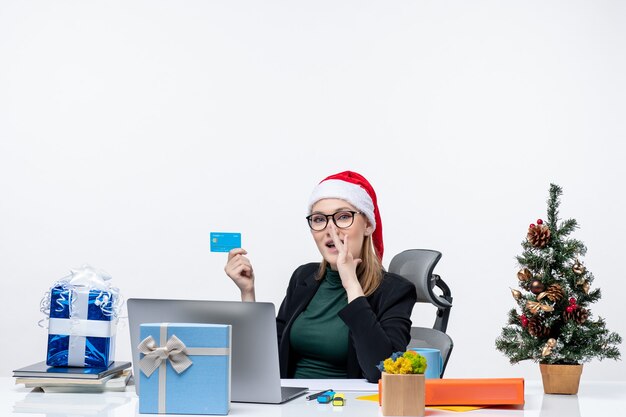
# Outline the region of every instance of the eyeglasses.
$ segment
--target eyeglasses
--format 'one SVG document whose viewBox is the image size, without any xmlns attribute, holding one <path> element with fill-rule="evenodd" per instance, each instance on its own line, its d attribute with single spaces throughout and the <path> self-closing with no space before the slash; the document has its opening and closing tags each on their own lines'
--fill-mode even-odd
<svg viewBox="0 0 626 417">
<path fill-rule="evenodd" d="M 354 220 L 354 216 L 357 214 L 362 214 L 361 212 L 351 211 L 340 211 L 331 215 L 319 214 L 321 213 L 312 214 L 306 217 L 310 228 L 315 231 L 322 231 L 327 227 L 328 223 L 328 218 L 332 218 L 333 222 L 338 228 L 343 229 L 349 228 L 353 224 Z"/>
</svg>

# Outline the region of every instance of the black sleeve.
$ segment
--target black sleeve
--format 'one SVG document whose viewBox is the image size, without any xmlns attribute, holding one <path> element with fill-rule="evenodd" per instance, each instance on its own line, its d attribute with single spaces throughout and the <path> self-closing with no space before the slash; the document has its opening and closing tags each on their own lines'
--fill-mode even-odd
<svg viewBox="0 0 626 417">
<path fill-rule="evenodd" d="M 393 352 L 405 350 L 410 340 L 411 316 L 412 310 L 416 302 L 416 294 L 415 287 L 408 281 L 396 275 L 386 273 L 385 278 L 378 289 L 369 297 L 359 297 L 355 299 L 339 313 L 340 318 L 344 321 L 349 328 L 356 352 L 358 361 L 364 376 L 370 382 L 377 382 L 380 377 L 380 371 L 375 367 L 384 359 L 390 357 Z"/>
<path fill-rule="evenodd" d="M 293 312 L 292 303 L 292 299 L 293 291 L 295 287 L 296 275 L 298 271 L 297 269 L 292 275 L 285 296 L 277 313 L 276 321 L 277 329 L 277 333 L 278 345 L 280 345 L 285 328 L 287 323 L 290 319 Z"/>
</svg>

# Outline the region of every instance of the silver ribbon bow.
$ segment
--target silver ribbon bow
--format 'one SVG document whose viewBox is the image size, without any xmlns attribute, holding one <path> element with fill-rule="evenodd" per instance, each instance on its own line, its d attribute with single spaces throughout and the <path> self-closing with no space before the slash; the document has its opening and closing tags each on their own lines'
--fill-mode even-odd
<svg viewBox="0 0 626 417">
<path fill-rule="evenodd" d="M 178 338 L 173 334 L 167 341 L 165 346 L 157 346 L 156 342 L 151 335 L 142 340 L 138 346 L 139 352 L 145 355 L 140 361 L 140 369 L 146 376 L 150 377 L 155 370 L 160 366 L 163 361 L 169 360 L 174 370 L 179 374 L 185 371 L 193 362 L 188 358 L 185 344 Z"/>
</svg>

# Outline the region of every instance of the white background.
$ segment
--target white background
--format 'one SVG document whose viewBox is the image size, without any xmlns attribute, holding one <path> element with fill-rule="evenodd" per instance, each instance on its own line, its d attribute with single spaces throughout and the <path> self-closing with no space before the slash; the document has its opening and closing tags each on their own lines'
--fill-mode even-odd
<svg viewBox="0 0 626 417">
<path fill-rule="evenodd" d="M 455 298 L 448 332 L 456 341 L 447 377 L 540 377 L 535 363 L 512 365 L 493 345 L 513 303 L 509 288 L 517 284 L 515 259 L 529 224 L 544 216 L 550 181 L 563 186 L 562 218 L 577 218 L 581 227 L 574 235 L 589 247 L 585 260 L 604 296 L 591 311 L 607 319 L 608 328 L 626 337 L 624 215 L 626 108 L 626 3 L 617 1 L 207 1 L 0 1 L 0 258 L 2 333 L 0 374 L 45 358 L 46 331 L 38 327 L 40 299 L 48 287 L 84 262 L 108 271 L 125 296 L 235 300 L 239 293 L 223 272 L 226 255 L 209 252 L 209 231 L 240 231 L 256 270 L 258 300 L 280 303 L 292 271 L 301 263 L 320 260 L 304 220 L 307 199 L 314 185 L 329 174 L 348 169 L 364 173 L 378 192 L 385 233 L 385 266 L 396 253 L 409 248 L 434 248 L 445 254 L 436 270 L 449 283 Z M 624 380 L 624 362 L 594 361 L 585 366 L 584 379 Z M 116 358 L 130 359 L 127 325 L 121 325 Z M 431 326 L 435 314 L 431 308 L 415 307 L 413 324 Z"/>
</svg>

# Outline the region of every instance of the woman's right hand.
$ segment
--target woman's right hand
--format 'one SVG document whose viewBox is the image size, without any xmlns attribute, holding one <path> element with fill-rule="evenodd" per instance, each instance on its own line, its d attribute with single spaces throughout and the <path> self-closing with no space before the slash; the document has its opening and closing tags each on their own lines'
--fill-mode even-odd
<svg viewBox="0 0 626 417">
<path fill-rule="evenodd" d="M 255 301 L 254 276 L 254 272 L 251 264 L 248 258 L 246 257 L 247 251 L 241 248 L 235 248 L 230 251 L 228 255 L 228 260 L 224 269 L 226 273 L 233 281 L 241 291 L 242 301 Z"/>
</svg>

